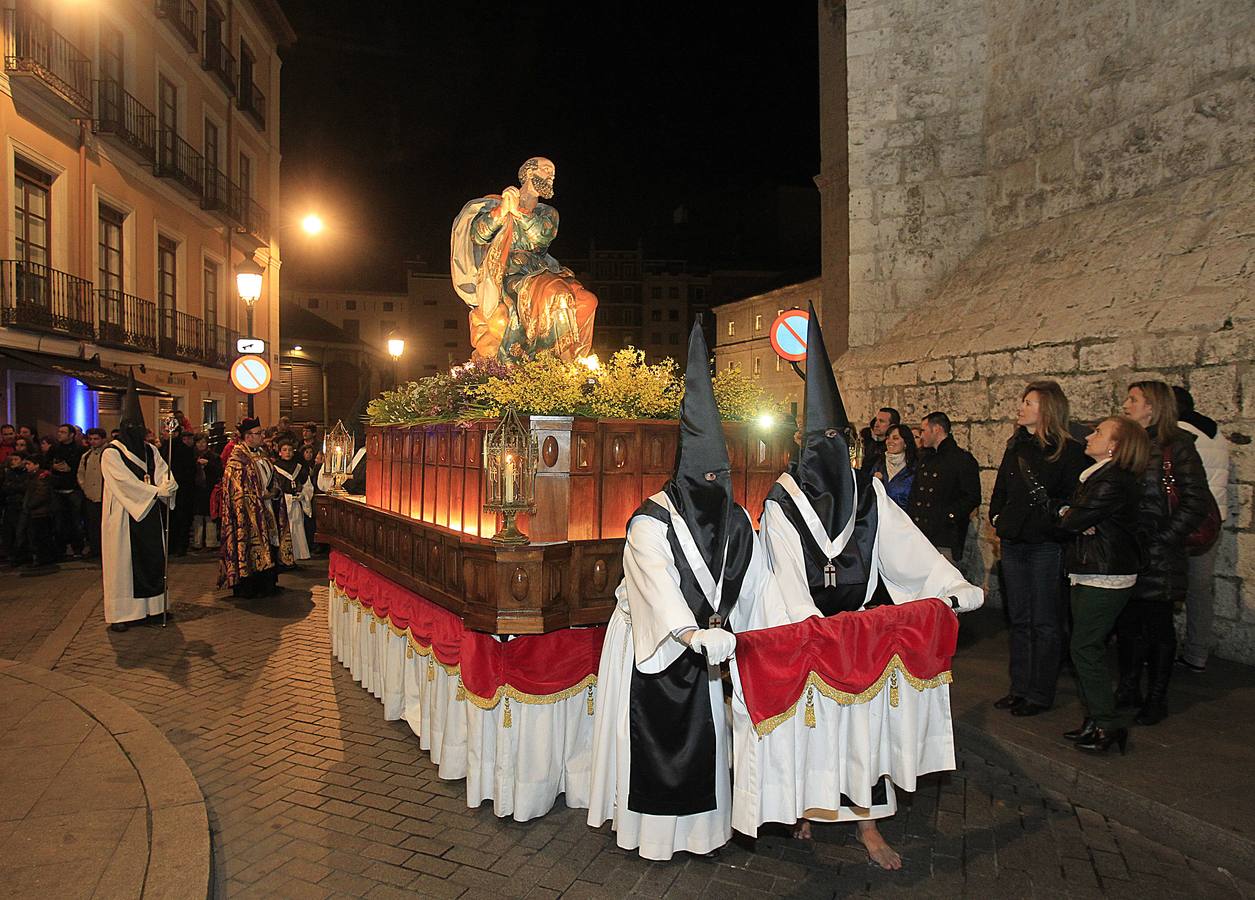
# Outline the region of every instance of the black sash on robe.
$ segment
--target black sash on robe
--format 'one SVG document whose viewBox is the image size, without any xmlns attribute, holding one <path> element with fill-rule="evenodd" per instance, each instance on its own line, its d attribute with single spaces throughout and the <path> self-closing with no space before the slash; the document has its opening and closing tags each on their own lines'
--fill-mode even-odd
<svg viewBox="0 0 1255 900">
<path fill-rule="evenodd" d="M 807 583 L 816 606 L 825 617 L 846 611 L 853 611 L 863 608 L 872 571 L 873 551 L 878 525 L 878 512 L 875 492 L 868 476 L 855 475 L 859 482 L 858 504 L 854 529 L 849 541 L 832 562 L 836 570 L 836 586 L 825 586 L 824 570 L 829 561 L 816 541 L 790 493 L 777 481 L 765 499 L 776 502 L 800 537 L 805 563 Z M 892 603 L 880 578 L 866 608 Z"/>
<path fill-rule="evenodd" d="M 686 650 L 666 669 L 656 674 L 644 674 L 633 665 L 630 688 L 630 778 L 627 808 L 635 813 L 657 815 L 690 815 L 716 809 L 715 781 L 716 741 L 708 681 L 708 669 L 704 654 Z M 753 551 L 753 530 L 739 505 L 731 511 L 727 554 L 718 612 L 724 622 L 737 600 Z M 648 499 L 632 516 L 647 516 L 664 523 L 682 593 L 699 627 L 705 627 L 716 610 L 711 608 L 679 544 L 667 509 Z"/>
<path fill-rule="evenodd" d="M 166 504 L 158 497 L 153 506 L 143 519 L 137 521 L 128 515 L 134 598 L 156 597 L 165 592 L 165 526 Z M 106 447 L 117 453 L 130 472 L 140 481 L 144 481 L 146 475 L 150 484 L 155 480 L 155 467 L 154 452 L 151 447 L 144 447 L 147 458 L 147 471 L 137 465 L 125 454 L 118 451 L 116 447 Z"/>
</svg>

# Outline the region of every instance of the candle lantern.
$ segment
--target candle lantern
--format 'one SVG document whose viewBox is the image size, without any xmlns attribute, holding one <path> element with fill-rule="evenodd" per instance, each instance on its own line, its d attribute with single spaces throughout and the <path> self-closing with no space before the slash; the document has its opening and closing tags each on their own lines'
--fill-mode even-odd
<svg viewBox="0 0 1255 900">
<path fill-rule="evenodd" d="M 527 535 L 518 530 L 515 519 L 518 513 L 532 510 L 534 506 L 534 488 L 538 457 L 537 439 L 521 422 L 514 407 L 510 406 L 505 411 L 497 427 L 485 436 L 483 456 L 486 473 L 486 499 L 484 507 L 486 512 L 500 513 L 503 518 L 502 528 L 491 538 L 496 544 L 525 544 L 529 542 Z"/>
<path fill-rule="evenodd" d="M 858 430 L 851 426 L 847 426 L 844 430 L 844 435 L 847 441 L 849 455 L 851 466 L 856 470 L 861 469 L 863 461 L 865 449 L 861 435 Z"/>
<path fill-rule="evenodd" d="M 332 479 L 333 487 L 329 494 L 344 496 L 346 492 L 343 487 L 344 482 L 351 476 L 351 462 L 354 452 L 354 438 L 339 419 L 336 425 L 324 438 L 323 454 L 324 456 L 323 469 Z"/>
</svg>

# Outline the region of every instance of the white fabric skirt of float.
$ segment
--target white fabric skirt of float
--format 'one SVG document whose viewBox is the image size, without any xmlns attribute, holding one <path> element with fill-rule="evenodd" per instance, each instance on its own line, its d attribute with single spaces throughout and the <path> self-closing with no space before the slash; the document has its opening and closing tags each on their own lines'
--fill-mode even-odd
<svg viewBox="0 0 1255 900">
<path fill-rule="evenodd" d="M 919 775 L 956 768 L 948 683 L 916 690 L 905 678 L 899 678 L 900 685 L 893 691 L 887 683 L 867 702 L 842 703 L 808 687 L 790 715 L 761 737 L 751 721 L 739 690 L 733 695 L 734 769 L 733 828 L 754 837 L 762 824 L 770 822 L 791 824 L 803 818 L 818 821 L 853 821 L 891 816 L 897 807 L 893 786 L 913 792 Z M 886 804 L 872 805 L 872 789 L 883 776 L 890 778 Z M 808 693 L 813 711 L 813 727 L 806 710 Z M 842 794 L 855 806 L 842 808 Z"/>
<path fill-rule="evenodd" d="M 510 700 L 508 728 L 505 697 L 489 708 L 478 707 L 461 690 L 457 667 L 446 668 L 429 649 L 414 647 L 407 636 L 348 597 L 331 581 L 328 594 L 328 618 L 332 652 L 361 686 L 381 701 L 386 720 L 403 720 L 418 738 L 420 747 L 429 753 L 442 780 L 465 780 L 469 808 L 492 800 L 495 814 L 524 822 L 547 814 L 562 793 L 569 808 L 587 808 L 591 786 L 591 753 L 593 721 L 584 689 L 553 702 L 535 703 Z"/>
</svg>

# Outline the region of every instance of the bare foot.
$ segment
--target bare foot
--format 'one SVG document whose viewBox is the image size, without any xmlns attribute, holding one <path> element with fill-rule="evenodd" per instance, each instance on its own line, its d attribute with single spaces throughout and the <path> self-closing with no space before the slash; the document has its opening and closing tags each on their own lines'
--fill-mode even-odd
<svg viewBox="0 0 1255 900">
<path fill-rule="evenodd" d="M 799 840 L 812 840 L 811 822 L 804 819 L 795 827 L 792 833 L 793 838 Z"/>
<path fill-rule="evenodd" d="M 874 821 L 859 821 L 857 831 L 858 838 L 867 851 L 871 861 L 886 870 L 898 870 L 902 868 L 902 861 L 900 855 L 887 844 Z"/>
</svg>

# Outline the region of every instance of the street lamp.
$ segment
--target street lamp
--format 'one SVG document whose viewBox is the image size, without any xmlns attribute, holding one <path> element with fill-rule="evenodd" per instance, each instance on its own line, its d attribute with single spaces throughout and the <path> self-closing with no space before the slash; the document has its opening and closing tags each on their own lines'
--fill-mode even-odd
<svg viewBox="0 0 1255 900">
<path fill-rule="evenodd" d="M 304 232 L 312 237 L 321 234 L 325 228 L 325 224 L 322 218 L 317 214 L 311 212 L 303 217 L 301 221 L 301 226 Z"/>
<path fill-rule="evenodd" d="M 246 329 L 248 338 L 254 337 L 254 308 L 261 296 L 264 269 L 247 254 L 236 269 L 237 292 L 246 307 Z M 247 397 L 247 413 L 249 417 L 254 417 L 254 395 L 250 393 Z"/>
<path fill-rule="evenodd" d="M 393 332 L 389 336 L 386 343 L 387 350 L 393 361 L 394 377 L 394 388 L 399 387 L 399 361 L 404 352 L 405 346 L 405 341 Z"/>
</svg>

